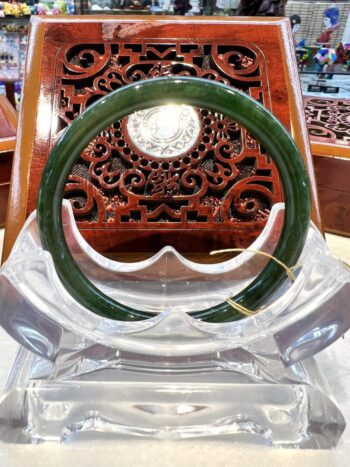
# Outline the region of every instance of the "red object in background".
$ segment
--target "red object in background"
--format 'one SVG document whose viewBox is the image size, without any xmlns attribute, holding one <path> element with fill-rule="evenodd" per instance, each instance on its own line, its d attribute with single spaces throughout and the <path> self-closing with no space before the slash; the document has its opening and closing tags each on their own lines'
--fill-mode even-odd
<svg viewBox="0 0 350 467">
<path fill-rule="evenodd" d="M 336 58 L 337 56 L 335 63 L 342 64 L 346 63 L 348 59 L 348 55 L 346 50 L 343 44 L 341 43 L 340 42 L 338 46 L 336 49 Z"/>
</svg>

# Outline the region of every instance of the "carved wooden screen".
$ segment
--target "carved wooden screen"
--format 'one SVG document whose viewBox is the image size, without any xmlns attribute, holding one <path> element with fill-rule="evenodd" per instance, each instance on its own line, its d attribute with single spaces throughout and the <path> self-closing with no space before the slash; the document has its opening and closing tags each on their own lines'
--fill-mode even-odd
<svg viewBox="0 0 350 467">
<path fill-rule="evenodd" d="M 165 157 L 173 148 L 171 139 L 165 145 L 155 137 L 150 141 L 144 141 L 137 129 L 141 122 L 152 117 L 152 112 L 144 112 L 116 123 L 101 133 L 83 152 L 67 183 L 66 196 L 71 200 L 79 229 L 92 245 L 100 251 L 156 251 L 162 246 L 170 243 L 184 252 L 207 252 L 211 249 L 232 246 L 247 246 L 259 235 L 265 224 L 272 205 L 282 199 L 278 176 L 269 156 L 254 138 L 246 130 L 222 115 L 215 114 L 205 109 L 184 109 L 182 128 L 177 129 L 176 157 Z M 40 78 L 38 111 L 36 115 L 35 138 L 31 150 L 33 157 L 28 167 L 31 188 L 27 192 L 24 202 L 27 216 L 35 207 L 40 176 L 48 155 L 59 135 L 70 122 L 93 102 L 117 88 L 136 81 L 162 76 L 194 76 L 218 81 L 242 90 L 271 110 L 296 137 L 298 144 L 312 171 L 301 110 L 298 106 L 301 98 L 297 80 L 293 84 L 294 59 L 289 49 L 288 24 L 287 20 L 250 22 L 246 20 L 134 18 L 114 18 L 61 20 L 48 18 L 35 20 L 31 40 L 34 54 L 40 52 L 41 62 L 37 67 Z M 34 79 L 35 71 L 31 70 L 27 82 Z M 33 100 L 26 87 L 25 100 Z M 161 127 L 155 131 L 164 134 L 165 129 Z M 25 101 L 22 110 L 24 119 L 26 110 Z M 162 157 L 154 157 L 158 150 Z"/>
<path fill-rule="evenodd" d="M 350 151 L 350 100 L 344 99 L 343 100 L 337 99 L 308 97 L 304 99 L 305 105 L 305 113 L 313 154 L 341 156 L 349 157 Z"/>
</svg>

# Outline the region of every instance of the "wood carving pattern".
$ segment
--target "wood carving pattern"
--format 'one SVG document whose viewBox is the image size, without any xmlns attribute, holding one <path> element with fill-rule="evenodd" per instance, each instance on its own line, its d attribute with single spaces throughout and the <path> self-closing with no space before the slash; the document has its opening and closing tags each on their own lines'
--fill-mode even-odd
<svg viewBox="0 0 350 467">
<path fill-rule="evenodd" d="M 199 137 L 190 150 L 175 157 L 152 157 L 134 144 L 128 132 L 126 118 L 108 127 L 88 145 L 74 169 L 66 188 L 66 197 L 71 200 L 76 218 L 80 227 L 89 222 L 89 227 L 126 228 L 133 222 L 135 227 L 158 229 L 173 227 L 190 228 L 195 224 L 202 229 L 212 229 L 216 226 L 233 229 L 236 224 L 250 223 L 260 230 L 265 223 L 272 204 L 282 199 L 277 172 L 269 157 L 254 138 L 244 128 L 223 116 L 204 109 L 196 109 L 201 127 Z M 150 40 L 146 42 L 107 42 L 95 44 L 70 43 L 60 50 L 57 60 L 56 75 L 58 85 L 56 107 L 60 115 L 60 131 L 96 100 L 122 86 L 141 80 L 173 75 L 192 76 L 215 80 L 240 89 L 270 108 L 270 101 L 264 57 L 258 48 L 251 44 L 238 41 L 227 45 L 220 43 L 166 42 Z"/>
<path fill-rule="evenodd" d="M 305 98 L 305 111 L 309 134 L 312 141 L 317 141 L 332 144 L 338 144 L 350 146 L 350 100 L 340 100 L 316 98 Z"/>
</svg>

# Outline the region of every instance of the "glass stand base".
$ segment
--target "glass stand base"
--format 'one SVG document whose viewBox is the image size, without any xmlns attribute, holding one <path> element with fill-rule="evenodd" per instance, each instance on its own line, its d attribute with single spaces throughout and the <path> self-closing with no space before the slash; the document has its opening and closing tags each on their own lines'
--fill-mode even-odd
<svg viewBox="0 0 350 467">
<path fill-rule="evenodd" d="M 239 349 L 189 359 L 165 358 L 143 360 L 143 356 L 106 349 L 102 346 L 92 346 L 82 357 L 79 352 L 65 353 L 53 364 L 21 348 L 19 352 L 0 403 L 0 440 L 13 443 L 70 442 L 76 440 L 131 436 L 174 439 L 184 439 L 202 437 L 218 437 L 274 447 L 327 449 L 336 445 L 345 428 L 344 417 L 325 391 L 315 360 L 311 359 L 287 368 L 273 356 L 246 349 Z"/>
</svg>

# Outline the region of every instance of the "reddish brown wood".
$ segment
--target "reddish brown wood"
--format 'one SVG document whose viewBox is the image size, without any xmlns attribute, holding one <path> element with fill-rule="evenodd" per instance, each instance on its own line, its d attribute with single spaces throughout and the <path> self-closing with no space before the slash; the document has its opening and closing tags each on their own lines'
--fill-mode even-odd
<svg viewBox="0 0 350 467">
<path fill-rule="evenodd" d="M 343 235 L 350 235 L 350 147 L 350 100 L 344 100 L 324 98 L 309 98 L 305 99 L 305 110 L 316 174 L 318 185 L 322 218 L 325 230 Z"/>
<path fill-rule="evenodd" d="M 13 107 L 5 96 L 0 96 L 0 227 L 3 227 L 5 223 L 6 212 L 8 199 L 11 176 L 13 153 L 15 147 L 15 143 L 17 120 L 17 114 Z"/>
<path fill-rule="evenodd" d="M 337 155 L 337 149 L 343 147 L 347 148 L 350 155 L 350 100 L 343 99 L 315 98 L 308 97 L 304 99 L 305 103 L 305 111 L 307 124 L 311 142 L 313 144 L 325 145 L 325 150 L 327 155 Z M 333 151 L 328 147 L 333 146 Z"/>
<path fill-rule="evenodd" d="M 34 140 L 22 142 L 18 156 L 29 172 L 29 182 L 19 204 L 13 206 L 23 218 L 23 208 L 26 216 L 35 208 L 40 177 L 49 153 L 64 128 L 90 104 L 118 87 L 143 79 L 181 74 L 211 79 L 239 88 L 264 104 L 295 134 L 302 152 L 308 163 L 312 182 L 313 174 L 298 108 L 300 90 L 292 75 L 295 65 L 289 49 L 288 20 L 261 20 L 253 23 L 246 19 L 142 18 L 91 17 L 68 19 L 35 19 L 29 49 L 32 58 L 30 76 L 31 83 L 40 76 L 39 88 L 25 87 L 23 106 L 23 125 L 30 125 L 25 118 L 36 104 L 33 95 L 40 97 L 36 115 Z M 171 160 L 158 161 L 135 148 L 128 137 L 124 122 L 117 122 L 96 138 L 83 153 L 67 184 L 66 196 L 71 200 L 79 228 L 87 240 L 100 251 L 156 251 L 168 242 L 184 252 L 207 252 L 211 249 L 232 246 L 247 246 L 258 236 L 265 224 L 272 204 L 282 199 L 277 173 L 268 155 L 245 129 L 217 114 L 198 109 L 202 126 L 200 139 L 189 152 Z M 19 161 L 15 171 L 15 186 L 22 186 Z M 26 160 L 25 150 L 34 157 Z"/>
<path fill-rule="evenodd" d="M 0 184 L 8 184 L 10 183 L 11 175 L 13 152 L 4 152 L 0 154 Z M 1 141 L 0 139 L 0 143 L 1 145 Z"/>
<path fill-rule="evenodd" d="M 322 215 L 325 220 L 325 227 L 328 232 L 350 237 L 350 192 L 344 192 L 336 190 L 332 190 L 324 188 L 319 188 L 319 195 L 322 208 L 321 209 Z M 349 168 L 348 170 L 348 176 L 349 174 Z"/>
<path fill-rule="evenodd" d="M 16 107 L 15 88 L 15 82 L 11 81 L 9 81 L 5 83 L 6 95 L 7 98 L 11 104 L 14 108 Z"/>
<path fill-rule="evenodd" d="M 350 236 L 350 186 L 349 182 L 350 178 L 350 159 L 346 158 L 342 158 L 322 156 L 315 156 L 314 158 L 316 175 L 318 183 L 322 218 L 324 223 L 325 230 L 331 232 L 343 235 Z"/>
<path fill-rule="evenodd" d="M 15 137 L 16 133 L 16 129 L 8 118 L 8 116 L 5 109 L 1 106 L 1 102 L 0 104 L 0 140 L 4 141 L 4 140 Z M 2 150 L 1 144 L 0 146 L 0 150 Z M 0 96 L 1 97 L 3 98 L 3 96 Z"/>
</svg>

